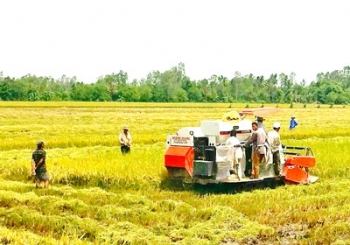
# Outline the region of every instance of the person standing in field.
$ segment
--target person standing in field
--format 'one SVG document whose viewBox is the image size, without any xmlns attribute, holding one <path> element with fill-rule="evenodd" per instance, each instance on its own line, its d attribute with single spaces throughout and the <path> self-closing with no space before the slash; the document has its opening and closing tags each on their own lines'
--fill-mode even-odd
<svg viewBox="0 0 350 245">
<path fill-rule="evenodd" d="M 230 137 L 226 140 L 225 145 L 229 147 L 228 156 L 228 158 L 231 164 L 231 168 L 230 173 L 232 170 L 233 174 L 235 171 L 237 175 L 239 180 L 242 178 L 241 169 L 241 160 L 243 156 L 243 153 L 240 141 L 238 139 L 236 136 L 236 131 L 237 130 L 233 129 L 230 134 Z"/>
<path fill-rule="evenodd" d="M 258 116 L 256 119 L 256 120 L 258 123 L 258 128 L 262 128 L 265 132 L 267 134 L 266 126 L 265 126 L 263 122 L 265 119 L 262 117 Z"/>
<path fill-rule="evenodd" d="M 279 122 L 275 122 L 273 125 L 273 130 L 268 133 L 268 139 L 269 143 L 272 153 L 273 161 L 274 171 L 277 176 L 280 175 L 281 168 L 280 167 L 281 162 L 280 153 L 281 144 L 279 131 L 280 129 L 280 124 Z"/>
<path fill-rule="evenodd" d="M 44 187 L 48 189 L 49 183 L 49 178 L 46 167 L 46 153 L 44 149 L 44 141 L 41 140 L 37 142 L 37 148 L 32 154 L 31 164 L 32 168 L 32 172 L 33 176 L 35 173 L 35 184 L 36 188 L 40 188 L 41 181 L 42 182 L 44 182 Z"/>
<path fill-rule="evenodd" d="M 259 178 L 259 168 L 260 164 L 262 164 L 266 154 L 266 148 L 267 136 L 263 128 L 258 128 L 258 122 L 252 122 L 252 127 L 253 133 L 250 139 L 246 142 L 245 147 L 249 147 L 252 143 L 252 163 L 253 167 L 250 178 L 255 179 Z"/>
<path fill-rule="evenodd" d="M 130 147 L 132 142 L 132 138 L 130 132 L 129 133 L 129 129 L 126 125 L 123 129 L 123 133 L 122 131 L 119 135 L 119 142 L 121 145 L 121 150 L 122 154 L 125 154 L 130 152 Z"/>
<path fill-rule="evenodd" d="M 289 128 L 291 130 L 293 130 L 298 124 L 294 116 L 292 116 L 290 121 Z"/>
</svg>

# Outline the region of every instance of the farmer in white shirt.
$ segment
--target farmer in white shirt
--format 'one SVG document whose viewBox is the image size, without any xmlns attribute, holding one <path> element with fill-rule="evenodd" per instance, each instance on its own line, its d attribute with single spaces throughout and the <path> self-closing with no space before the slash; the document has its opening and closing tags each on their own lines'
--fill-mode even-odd
<svg viewBox="0 0 350 245">
<path fill-rule="evenodd" d="M 272 153 L 273 157 L 273 162 L 274 170 L 276 175 L 280 175 L 280 170 L 281 172 L 280 165 L 281 165 L 280 152 L 281 144 L 279 131 L 280 129 L 280 124 L 279 122 L 275 122 L 273 125 L 273 130 L 268 133 L 268 139 Z"/>
<path fill-rule="evenodd" d="M 126 125 L 123 129 L 123 133 L 122 131 L 119 135 L 119 142 L 121 145 L 121 150 L 122 154 L 125 154 L 130 152 L 130 147 L 132 142 L 132 138 L 130 132 L 129 134 L 129 129 Z"/>
<path fill-rule="evenodd" d="M 234 128 L 231 132 L 230 137 L 226 140 L 225 145 L 229 147 L 228 155 L 228 159 L 231 163 L 232 164 L 231 168 L 237 171 L 238 180 L 242 178 L 241 167 L 241 160 L 243 156 L 243 153 L 240 141 L 236 138 L 236 132 Z"/>
</svg>

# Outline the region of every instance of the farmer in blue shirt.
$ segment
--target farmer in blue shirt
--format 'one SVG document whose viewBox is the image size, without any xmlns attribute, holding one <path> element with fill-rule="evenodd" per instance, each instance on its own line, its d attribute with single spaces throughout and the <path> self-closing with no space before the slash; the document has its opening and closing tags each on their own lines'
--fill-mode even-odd
<svg viewBox="0 0 350 245">
<path fill-rule="evenodd" d="M 296 121 L 294 116 L 292 116 L 290 122 L 289 129 L 292 130 L 298 125 L 297 121 Z"/>
</svg>

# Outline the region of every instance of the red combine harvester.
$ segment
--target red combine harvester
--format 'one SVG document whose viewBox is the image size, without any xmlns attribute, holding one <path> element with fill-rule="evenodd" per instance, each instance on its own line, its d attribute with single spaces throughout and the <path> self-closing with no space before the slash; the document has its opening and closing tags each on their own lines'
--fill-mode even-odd
<svg viewBox="0 0 350 245">
<path fill-rule="evenodd" d="M 178 130 L 176 134 L 167 136 L 166 149 L 164 160 L 170 178 L 180 180 L 184 183 L 200 184 L 201 185 L 226 183 L 233 185 L 233 189 L 242 189 L 242 186 L 254 186 L 258 183 L 262 184 L 267 183 L 278 185 L 282 183 L 295 184 L 307 184 L 315 182 L 318 178 L 309 174 L 309 169 L 315 167 L 316 162 L 312 151 L 309 147 L 289 146 L 284 146 L 280 148 L 281 164 L 280 168 L 281 170 L 280 174 L 276 175 L 273 168 L 272 157 L 267 157 L 264 165 L 260 166 L 259 179 L 250 179 L 248 172 L 251 167 L 251 148 L 244 148 L 243 146 L 252 133 L 251 120 L 246 119 L 246 116 L 252 115 L 256 117 L 265 117 L 281 110 L 277 108 L 258 108 L 256 109 L 245 109 L 238 113 L 234 111 L 224 115 L 222 120 L 204 120 L 199 127 L 185 127 Z M 230 132 L 234 128 L 236 132 L 236 138 L 240 141 L 240 145 L 225 145 L 226 140 L 230 137 Z M 232 160 L 237 148 L 242 148 L 243 156 L 238 162 Z"/>
</svg>

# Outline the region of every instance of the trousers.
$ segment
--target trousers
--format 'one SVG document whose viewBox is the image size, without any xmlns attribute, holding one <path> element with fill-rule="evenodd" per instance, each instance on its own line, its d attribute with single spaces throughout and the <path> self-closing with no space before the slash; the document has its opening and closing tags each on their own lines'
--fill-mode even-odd
<svg viewBox="0 0 350 245">
<path fill-rule="evenodd" d="M 253 166 L 252 173 L 251 177 L 256 178 L 256 179 L 259 178 L 259 167 L 263 160 L 265 156 L 265 154 L 260 154 L 258 150 L 259 149 L 253 149 L 252 158 L 252 164 Z"/>
</svg>

